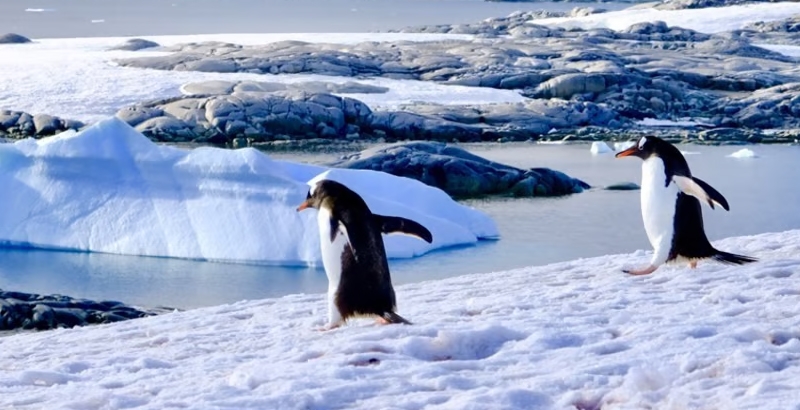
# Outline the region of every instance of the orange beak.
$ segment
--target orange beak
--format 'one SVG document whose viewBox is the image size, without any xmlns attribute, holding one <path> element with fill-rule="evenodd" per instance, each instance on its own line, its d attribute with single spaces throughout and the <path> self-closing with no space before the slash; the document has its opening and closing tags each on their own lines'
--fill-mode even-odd
<svg viewBox="0 0 800 410">
<path fill-rule="evenodd" d="M 297 212 L 299 212 L 308 208 L 310 205 L 308 201 L 309 200 L 306 200 L 297 207 Z"/>
<path fill-rule="evenodd" d="M 630 156 L 635 154 L 638 150 L 639 149 L 635 146 L 634 146 L 620 152 L 615 155 L 616 158 L 620 158 Z"/>
</svg>

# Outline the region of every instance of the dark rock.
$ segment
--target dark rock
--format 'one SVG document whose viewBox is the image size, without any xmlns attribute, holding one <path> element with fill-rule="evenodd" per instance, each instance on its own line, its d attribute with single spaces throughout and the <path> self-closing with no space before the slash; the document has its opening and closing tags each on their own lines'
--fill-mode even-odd
<svg viewBox="0 0 800 410">
<path fill-rule="evenodd" d="M 67 120 L 44 114 L 38 114 L 33 116 L 27 113 L 15 111 L 4 110 L 0 110 L 0 133 L 6 134 L 7 138 L 18 139 L 33 137 L 38 138 L 55 134 L 68 130 L 78 130 L 85 125 L 78 121 Z"/>
<path fill-rule="evenodd" d="M 81 309 L 73 308 L 56 308 L 51 310 L 54 314 L 55 319 L 61 326 L 69 328 L 77 326 L 84 326 L 87 322 L 87 313 Z"/>
<path fill-rule="evenodd" d="M 62 295 L 44 295 L 28 294 L 20 292 L 7 292 L 0 290 L 0 330 L 4 331 L 21 329 L 34 330 L 44 330 L 62 327 L 72 327 L 134 319 L 168 312 L 174 309 L 162 308 L 143 310 L 124 305 L 120 302 L 112 301 L 97 302 L 84 299 L 75 299 Z"/>
<path fill-rule="evenodd" d="M 41 136 L 45 136 L 52 135 L 60 131 L 61 125 L 61 120 L 55 117 L 49 115 L 43 114 L 38 114 L 33 116 L 33 122 L 35 130 L 36 135 Z"/>
<path fill-rule="evenodd" d="M 49 306 L 41 304 L 38 304 L 33 307 L 33 314 L 31 318 L 32 326 L 38 330 L 42 330 L 51 329 L 56 327 L 57 319 L 54 310 Z"/>
<path fill-rule="evenodd" d="M 24 36 L 17 34 L 12 33 L 8 33 L 0 36 L 0 44 L 18 44 L 31 43 L 32 41 L 28 38 Z"/>
<path fill-rule="evenodd" d="M 612 184 L 605 187 L 604 189 L 609 190 L 619 190 L 623 191 L 632 190 L 639 190 L 640 188 L 641 187 L 637 184 L 632 182 L 622 182 L 620 183 Z"/>
<path fill-rule="evenodd" d="M 539 168 L 526 171 L 485 159 L 458 147 L 442 143 L 424 142 L 393 144 L 383 148 L 371 149 L 347 156 L 329 165 L 337 167 L 356 169 L 370 169 L 415 179 L 431 186 L 438 187 L 454 197 L 472 197 L 488 195 L 540 196 L 549 196 L 564 195 L 581 192 L 590 185 L 559 172 L 545 168 Z"/>
</svg>

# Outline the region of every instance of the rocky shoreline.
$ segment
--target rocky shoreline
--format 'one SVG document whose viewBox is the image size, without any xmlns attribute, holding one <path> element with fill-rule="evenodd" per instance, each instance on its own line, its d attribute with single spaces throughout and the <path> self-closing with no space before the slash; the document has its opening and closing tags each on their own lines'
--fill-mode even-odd
<svg viewBox="0 0 800 410">
<path fill-rule="evenodd" d="M 0 290 L 0 332 L 28 330 L 44 330 L 109 323 L 157 315 L 174 311 L 175 309 L 162 307 L 151 309 L 144 309 L 132 307 L 117 301 L 95 301 L 84 299 L 77 299 L 61 295 L 43 295 Z"/>
</svg>

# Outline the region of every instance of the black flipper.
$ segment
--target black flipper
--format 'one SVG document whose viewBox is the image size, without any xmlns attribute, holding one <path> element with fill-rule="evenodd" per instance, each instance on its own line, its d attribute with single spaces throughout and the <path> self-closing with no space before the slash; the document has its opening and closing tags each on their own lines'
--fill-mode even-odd
<svg viewBox="0 0 800 410">
<path fill-rule="evenodd" d="M 431 233 L 427 228 L 416 222 L 402 217 L 386 216 L 376 214 L 372 214 L 374 219 L 381 232 L 385 234 L 397 233 L 401 233 L 417 237 L 431 244 L 433 239 Z"/>
<path fill-rule="evenodd" d="M 718 262 L 735 265 L 741 265 L 758 261 L 757 258 L 734 254 L 721 251 L 717 251 L 717 253 L 711 257 Z"/>
<path fill-rule="evenodd" d="M 728 204 L 725 198 L 716 190 L 708 184 L 700 179 L 676 174 L 672 178 L 672 179 L 683 193 L 694 197 L 701 201 L 707 203 L 713 210 L 715 203 L 719 205 L 725 210 L 729 210 Z"/>
<path fill-rule="evenodd" d="M 412 323 L 394 312 L 387 312 L 383 313 L 382 318 L 388 322 L 394 324 L 402 324 L 411 325 Z"/>
<path fill-rule="evenodd" d="M 330 227 L 330 240 L 332 244 L 335 241 L 336 237 L 339 232 L 339 228 L 340 222 L 336 219 L 332 217 L 329 219 Z"/>
<path fill-rule="evenodd" d="M 340 233 L 344 235 L 351 252 L 353 255 L 354 260 L 358 261 L 358 256 L 355 249 L 350 241 L 349 235 L 347 232 L 346 226 L 333 216 L 329 219 L 330 227 L 330 239 L 332 243 Z"/>
<path fill-rule="evenodd" d="M 713 210 L 714 207 L 713 202 L 717 202 L 721 207 L 727 211 L 731 210 L 727 201 L 721 193 L 707 183 L 696 177 L 692 177 L 692 180 L 700 186 L 706 193 L 711 200 L 712 201 L 707 201 Z"/>
</svg>

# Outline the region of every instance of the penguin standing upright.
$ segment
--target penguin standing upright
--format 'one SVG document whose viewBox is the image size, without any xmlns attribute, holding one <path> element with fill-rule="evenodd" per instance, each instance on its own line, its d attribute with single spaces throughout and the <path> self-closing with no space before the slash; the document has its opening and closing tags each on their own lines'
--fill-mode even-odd
<svg viewBox="0 0 800 410">
<path fill-rule="evenodd" d="M 675 146 L 657 137 L 646 136 L 639 139 L 636 145 L 616 154 L 617 158 L 629 156 L 636 156 L 642 159 L 641 210 L 647 237 L 655 250 L 649 267 L 624 272 L 636 275 L 652 274 L 661 264 L 686 260 L 691 268 L 695 268 L 698 260 L 710 258 L 725 263 L 738 265 L 757 261 L 757 259 L 716 250 L 710 243 L 704 231 L 700 201 L 707 203 L 713 210 L 716 204 L 727 211 L 729 206 L 725 198 L 716 190 L 705 182 L 693 176 L 684 157 Z"/>
<path fill-rule="evenodd" d="M 373 214 L 359 195 L 341 183 L 331 180 L 321 180 L 311 187 L 304 202 L 297 208 L 298 212 L 308 208 L 317 208 L 323 266 L 329 281 L 328 294 L 328 322 L 324 329 L 332 329 L 340 326 L 352 317 L 376 315 L 381 323 L 411 323 L 396 313 L 396 299 L 391 280 L 382 234 L 398 232 L 418 237 L 431 244 L 432 238 L 430 231 L 418 223 L 405 218 Z"/>
</svg>

